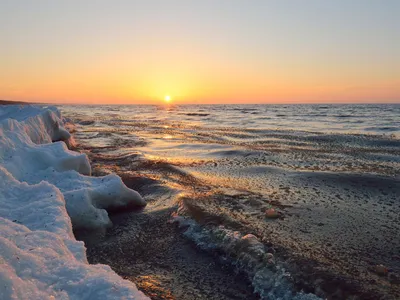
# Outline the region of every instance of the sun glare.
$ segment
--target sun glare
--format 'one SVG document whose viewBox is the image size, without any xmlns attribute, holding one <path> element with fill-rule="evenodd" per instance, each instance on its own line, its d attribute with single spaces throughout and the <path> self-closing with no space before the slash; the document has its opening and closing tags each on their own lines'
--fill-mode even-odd
<svg viewBox="0 0 400 300">
<path fill-rule="evenodd" d="M 167 94 L 164 98 L 165 102 L 170 102 L 171 101 L 171 97 L 168 95 Z"/>
</svg>

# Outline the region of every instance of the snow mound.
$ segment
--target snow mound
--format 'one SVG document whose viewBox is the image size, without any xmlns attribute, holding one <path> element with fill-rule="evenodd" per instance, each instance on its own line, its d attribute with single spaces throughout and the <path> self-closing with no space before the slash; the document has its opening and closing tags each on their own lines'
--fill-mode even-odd
<svg viewBox="0 0 400 300">
<path fill-rule="evenodd" d="M 31 183 L 39 183 L 42 179 L 54 185 L 63 193 L 68 213 L 75 229 L 82 228 L 91 229 L 95 229 L 99 227 L 108 227 L 111 223 L 107 211 L 121 210 L 136 206 L 143 206 L 146 204 L 142 197 L 136 192 L 126 187 L 119 176 L 115 175 L 109 175 L 102 177 L 93 177 L 85 176 L 73 171 L 58 172 L 51 168 L 44 171 L 39 171 L 27 180 Z"/>
<path fill-rule="evenodd" d="M 88 159 L 86 155 L 74 152 L 69 150 L 64 142 L 57 142 L 50 144 L 44 144 L 38 145 L 33 142 L 25 130 L 26 128 L 14 120 L 8 120 L 2 124 L 0 124 L 0 163 L 6 167 L 18 180 L 24 180 L 35 173 L 40 170 L 46 170 L 51 167 L 60 172 L 67 170 L 74 170 L 81 174 L 90 175 L 91 169 Z M 5 123 L 8 126 L 1 126 Z"/>
<path fill-rule="evenodd" d="M 26 226 L 31 230 L 42 230 L 51 232 L 59 235 L 63 237 L 73 238 L 71 222 L 68 215 L 64 214 L 65 210 L 65 202 L 62 195 L 58 189 L 46 182 L 41 182 L 36 185 L 29 185 L 26 183 L 22 183 L 15 179 L 5 168 L 0 166 L 0 217 L 5 218 L 19 224 Z"/>
<path fill-rule="evenodd" d="M 21 125 L 23 130 L 27 133 L 31 140 L 33 142 L 37 144 L 48 143 L 62 140 L 66 141 L 72 137 L 63 126 L 60 113 L 56 107 L 45 107 L 45 108 L 34 106 L 17 106 L 11 105 L 9 106 L 2 106 L 0 109 L 0 121 L 4 129 L 13 130 L 13 126 Z"/>
<path fill-rule="evenodd" d="M 87 156 L 69 150 L 64 142 L 50 142 L 61 139 L 70 139 L 69 133 L 63 128 L 59 112 L 55 109 L 40 109 L 36 107 L 28 106 L 21 107 L 15 106 L 0 107 L 0 163 L 17 180 L 31 184 L 35 184 L 45 181 L 55 185 L 62 193 L 66 202 L 67 209 L 75 229 L 81 228 L 92 229 L 108 227 L 111 223 L 106 210 L 112 210 L 129 208 L 135 206 L 142 206 L 146 204 L 142 197 L 136 192 L 127 188 L 117 175 L 93 178 L 83 175 L 90 175 L 91 169 Z M 15 119 L 1 119 L 3 117 L 15 117 Z"/>
<path fill-rule="evenodd" d="M 86 250 L 83 243 L 75 240 L 72 228 L 101 228 L 111 224 L 106 210 L 116 210 L 138 205 L 142 207 L 145 203 L 138 193 L 126 187 L 117 175 L 94 178 L 89 177 L 91 171 L 89 162 L 86 156 L 69 150 L 62 140 L 68 143 L 72 137 L 64 128 L 60 114 L 56 108 L 44 108 L 29 106 L 1 106 L 0 111 L 0 293 L 0 299 L 148 299 L 134 284 L 121 278 L 106 265 L 89 265 L 86 258 Z"/>
<path fill-rule="evenodd" d="M 83 243 L 75 241 L 71 238 L 64 238 L 54 233 L 46 231 L 31 231 L 27 227 L 0 217 L 0 244 L 1 254 L 0 261 L 1 265 L 0 272 L 0 299 L 112 299 L 147 299 L 131 282 L 122 279 L 107 266 L 103 265 L 89 265 L 83 257 L 75 253 L 84 251 Z"/>
</svg>

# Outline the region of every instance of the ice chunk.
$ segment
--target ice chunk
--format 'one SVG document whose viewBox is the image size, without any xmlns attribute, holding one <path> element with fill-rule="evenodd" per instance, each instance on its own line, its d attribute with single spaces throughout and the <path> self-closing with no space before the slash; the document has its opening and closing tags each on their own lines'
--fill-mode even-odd
<svg viewBox="0 0 400 300">
<path fill-rule="evenodd" d="M 70 136 L 69 132 L 63 128 L 60 113 L 56 107 L 48 107 L 44 108 L 35 106 L 17 106 L 11 105 L 9 106 L 0 106 L 0 121 L 5 129 L 13 130 L 14 125 L 15 127 L 22 126 L 22 128 L 28 135 L 33 142 L 38 144 L 41 143 L 49 143 L 53 141 L 68 140 Z"/>
<path fill-rule="evenodd" d="M 85 261 L 81 261 L 72 253 L 70 244 L 80 248 L 84 247 L 82 243 L 63 238 L 57 234 L 46 231 L 31 231 L 26 227 L 0 217 L 0 244 L 1 254 L 0 261 L 1 265 L 0 272 L 0 299 L 109 299 L 148 299 L 136 287 L 133 283 L 123 279 L 113 272 L 110 267 L 103 265 L 89 265 Z"/>
<path fill-rule="evenodd" d="M 0 164 L 3 164 L 17 179 L 21 180 L 29 174 L 33 174 L 40 170 L 44 170 L 51 167 L 60 172 L 67 170 L 74 170 L 83 174 L 90 175 L 91 169 L 88 159 L 86 155 L 78 153 L 68 150 L 66 144 L 62 142 L 40 145 L 34 144 L 24 130 L 16 126 L 14 126 L 12 131 L 3 129 L 0 125 Z"/>
<path fill-rule="evenodd" d="M 60 236 L 72 238 L 71 222 L 65 210 L 65 202 L 61 193 L 58 189 L 46 182 L 42 182 L 36 185 L 29 185 L 18 181 L 4 168 L 0 166 L 0 216 L 19 224 L 23 224 L 31 230 L 46 230 L 60 235 Z"/>
<path fill-rule="evenodd" d="M 88 177 L 83 175 L 90 175 L 91 169 L 87 156 L 69 150 L 63 141 L 49 144 L 36 144 L 31 140 L 31 136 L 42 141 L 51 141 L 61 129 L 59 115 L 52 111 L 46 113 L 40 112 L 39 116 L 29 117 L 32 112 L 37 112 L 36 108 L 22 110 L 23 118 L 19 116 L 11 106 L 11 113 L 0 113 L 0 118 L 5 115 L 24 120 L 22 122 L 12 119 L 2 120 L 0 128 L 0 162 L 17 180 L 33 184 L 37 184 L 43 181 L 49 182 L 59 188 L 63 194 L 68 212 L 72 220 L 74 228 L 100 228 L 109 226 L 111 223 L 106 210 L 114 210 L 130 208 L 134 206 L 144 206 L 146 203 L 138 193 L 126 187 L 118 176 L 114 175 L 97 178 Z M 48 134 L 37 134 L 35 125 Z M 39 120 L 40 115 L 44 120 Z"/>
<path fill-rule="evenodd" d="M 107 226 L 110 222 L 106 210 L 122 209 L 134 205 L 145 205 L 144 201 L 138 193 L 126 187 L 118 176 L 112 175 L 95 178 L 89 177 L 90 169 L 88 158 L 84 155 L 68 150 L 64 142 L 50 142 L 63 140 L 67 142 L 71 140 L 70 134 L 63 128 L 60 114 L 56 108 L 44 108 L 28 106 L 2 106 L 0 112 L 0 299 L 148 299 L 134 284 L 121 278 L 106 265 L 89 265 L 86 258 L 86 250 L 83 243 L 75 240 L 72 231 L 71 216 L 73 224 L 78 227 L 95 228 Z"/>
<path fill-rule="evenodd" d="M 74 171 L 68 171 L 60 173 L 50 168 L 43 171 L 38 172 L 33 176 L 25 179 L 31 183 L 36 183 L 45 180 L 59 188 L 63 194 L 66 202 L 66 207 L 75 229 L 79 228 L 94 229 L 109 226 L 111 222 L 106 211 L 112 211 L 126 209 L 133 207 L 146 205 L 146 203 L 138 193 L 126 187 L 119 176 L 113 175 L 109 175 L 102 177 L 91 177 L 82 175 Z"/>
</svg>

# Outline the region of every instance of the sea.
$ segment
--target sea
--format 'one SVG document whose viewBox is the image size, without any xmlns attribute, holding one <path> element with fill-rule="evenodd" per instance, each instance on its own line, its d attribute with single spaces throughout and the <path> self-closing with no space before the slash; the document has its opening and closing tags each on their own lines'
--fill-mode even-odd
<svg viewBox="0 0 400 300">
<path fill-rule="evenodd" d="M 392 277 L 380 276 L 373 268 L 380 265 L 387 267 L 391 274 L 400 274 L 400 240 L 398 236 L 400 229 L 400 104 L 363 104 L 261 105 L 65 105 L 59 107 L 67 121 L 74 124 L 74 134 L 79 150 L 89 155 L 95 176 L 117 172 L 127 185 L 139 191 L 148 202 L 144 214 L 161 210 L 168 214 L 166 226 L 171 226 L 203 252 L 210 253 L 220 262 L 224 262 L 247 277 L 257 297 L 268 299 L 303 299 L 309 294 L 340 299 L 356 296 L 364 299 L 384 296 L 394 299 L 400 295 L 400 288 L 386 289 Z M 178 299 L 190 299 L 181 288 Z M 124 239 L 132 242 L 135 237 L 127 235 Z M 160 280 L 159 285 L 165 288 L 168 284 Z"/>
</svg>

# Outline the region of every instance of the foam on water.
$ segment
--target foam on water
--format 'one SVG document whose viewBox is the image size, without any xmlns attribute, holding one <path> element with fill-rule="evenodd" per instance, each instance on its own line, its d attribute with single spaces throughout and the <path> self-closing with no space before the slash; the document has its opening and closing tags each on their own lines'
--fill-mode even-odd
<svg viewBox="0 0 400 300">
<path fill-rule="evenodd" d="M 275 259 L 273 254 L 268 252 L 265 246 L 259 241 L 257 237 L 251 234 L 244 235 L 238 231 L 234 231 L 227 229 L 223 226 L 215 227 L 207 227 L 201 226 L 191 219 L 176 215 L 172 221 L 178 223 L 181 228 L 184 228 L 184 235 L 196 243 L 197 246 L 206 251 L 223 253 L 223 257 L 236 267 L 240 271 L 244 272 L 251 278 L 251 282 L 256 293 L 260 295 L 262 299 L 278 300 L 316 300 L 320 298 L 313 294 L 297 293 L 293 293 L 293 287 L 289 280 L 290 275 Z"/>
</svg>

